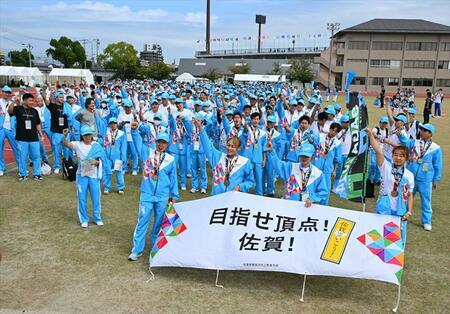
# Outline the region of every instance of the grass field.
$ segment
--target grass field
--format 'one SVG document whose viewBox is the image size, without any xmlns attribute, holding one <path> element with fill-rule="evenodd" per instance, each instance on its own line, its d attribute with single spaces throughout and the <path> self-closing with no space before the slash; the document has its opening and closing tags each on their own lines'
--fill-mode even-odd
<svg viewBox="0 0 450 314">
<path fill-rule="evenodd" d="M 55 175 L 48 177 L 42 182 L 31 181 L 18 183 L 15 170 L 0 179 L 0 247 L 1 253 L 0 276 L 0 307 L 1 311 L 112 312 L 201 312 L 242 313 L 273 312 L 284 313 L 317 312 L 331 313 L 342 312 L 389 312 L 396 300 L 397 286 L 375 281 L 328 277 L 307 277 L 305 303 L 299 302 L 302 280 L 302 276 L 291 274 L 265 272 L 221 271 L 220 282 L 226 287 L 220 290 L 214 286 L 215 271 L 180 268 L 155 268 L 156 281 L 147 284 L 148 250 L 144 257 L 133 263 L 127 261 L 135 225 L 137 219 L 140 177 L 126 176 L 126 191 L 124 197 L 114 193 L 102 198 L 102 215 L 106 226 L 100 227 L 90 225 L 88 230 L 82 230 L 77 222 L 75 186 Z M 432 120 L 438 130 L 434 139 L 444 150 L 444 176 L 433 197 L 433 232 L 425 232 L 420 225 L 420 198 L 416 198 L 412 219 L 408 226 L 408 240 L 405 271 L 400 312 L 411 313 L 442 313 L 450 311 L 450 274 L 448 268 L 450 264 L 450 179 L 448 168 L 450 160 L 450 117 Z M 330 204 L 336 207 L 361 210 L 361 206 L 332 196 Z M 370 125 L 375 125 L 382 111 L 369 105 Z M 367 211 L 373 211 L 375 201 L 371 198 L 367 204 Z M 194 199 L 194 195 L 183 191 L 182 200 Z M 421 98 L 418 103 L 420 113 L 424 105 Z M 370 97 L 366 103 L 373 103 Z"/>
</svg>

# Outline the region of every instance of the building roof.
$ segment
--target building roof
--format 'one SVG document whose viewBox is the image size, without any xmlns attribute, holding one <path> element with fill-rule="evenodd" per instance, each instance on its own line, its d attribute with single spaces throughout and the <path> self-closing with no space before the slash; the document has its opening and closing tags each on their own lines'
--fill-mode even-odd
<svg viewBox="0 0 450 314">
<path fill-rule="evenodd" d="M 335 35 L 351 32 L 386 32 L 393 33 L 391 32 L 412 33 L 443 33 L 450 34 L 450 26 L 445 25 L 432 22 L 420 19 L 372 19 L 372 20 L 350 27 L 340 31 Z"/>
</svg>

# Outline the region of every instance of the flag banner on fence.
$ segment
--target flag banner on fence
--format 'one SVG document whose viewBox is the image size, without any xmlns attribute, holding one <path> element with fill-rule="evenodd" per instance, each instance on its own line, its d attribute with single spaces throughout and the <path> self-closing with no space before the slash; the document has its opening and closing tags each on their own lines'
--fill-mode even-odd
<svg viewBox="0 0 450 314">
<path fill-rule="evenodd" d="M 367 108 L 357 92 L 350 92 L 349 99 L 347 106 L 347 113 L 349 116 L 349 128 L 347 132 L 350 132 L 351 137 L 350 150 L 348 155 L 344 162 L 341 176 L 334 183 L 334 192 L 341 197 L 353 201 L 363 201 L 365 194 L 365 182 L 367 170 L 368 154 L 368 140 L 365 129 L 368 125 L 368 119 Z"/>
<path fill-rule="evenodd" d="M 287 272 L 291 273 L 371 279 L 400 284 L 403 271 L 404 254 L 399 217 L 347 210 L 313 204 L 309 209 L 301 202 L 269 198 L 238 192 L 230 192 L 206 198 L 168 205 L 161 229 L 151 252 L 150 267 L 186 267 L 219 270 L 245 270 Z"/>
</svg>

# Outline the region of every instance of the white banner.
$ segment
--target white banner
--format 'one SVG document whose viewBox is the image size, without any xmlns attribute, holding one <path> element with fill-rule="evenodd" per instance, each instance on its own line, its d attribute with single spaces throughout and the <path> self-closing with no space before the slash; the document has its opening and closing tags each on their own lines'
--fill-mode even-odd
<svg viewBox="0 0 450 314">
<path fill-rule="evenodd" d="M 373 214 L 341 209 L 313 204 L 310 208 L 305 208 L 302 202 L 275 199 L 237 192 L 230 192 L 198 200 L 179 203 L 167 208 L 162 227 L 157 240 L 152 249 L 150 267 L 167 266 L 202 268 L 206 269 L 274 271 L 313 275 L 320 275 L 372 279 L 399 284 L 402 276 L 404 256 L 399 217 Z"/>
</svg>

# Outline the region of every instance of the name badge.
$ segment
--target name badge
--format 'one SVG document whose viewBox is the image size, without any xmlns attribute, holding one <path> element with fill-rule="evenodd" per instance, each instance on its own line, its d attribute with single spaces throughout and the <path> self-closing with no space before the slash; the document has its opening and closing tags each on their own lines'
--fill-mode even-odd
<svg viewBox="0 0 450 314">
<path fill-rule="evenodd" d="M 198 142 L 194 142 L 194 151 L 199 151 L 200 143 Z"/>
<path fill-rule="evenodd" d="M 25 120 L 25 128 L 26 130 L 30 130 L 32 129 L 31 120 Z"/>
<path fill-rule="evenodd" d="M 427 172 L 429 171 L 430 163 L 426 162 L 424 162 L 422 168 L 423 172 Z"/>
<path fill-rule="evenodd" d="M 64 126 L 64 117 L 59 117 L 59 126 Z"/>
<path fill-rule="evenodd" d="M 182 150 L 183 148 L 183 143 L 181 142 L 179 142 L 178 145 L 179 150 Z"/>
</svg>

